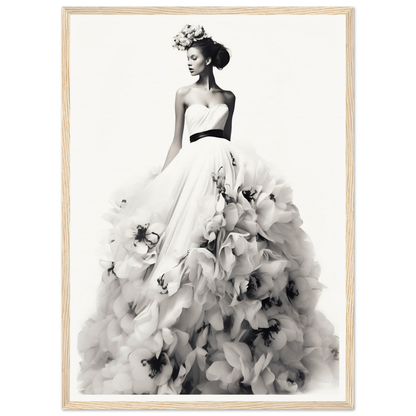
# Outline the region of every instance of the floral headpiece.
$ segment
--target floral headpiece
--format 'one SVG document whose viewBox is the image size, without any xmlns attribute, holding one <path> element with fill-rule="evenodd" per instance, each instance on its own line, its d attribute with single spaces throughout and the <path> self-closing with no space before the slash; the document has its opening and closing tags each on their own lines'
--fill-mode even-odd
<svg viewBox="0 0 416 416">
<path fill-rule="evenodd" d="M 182 51 L 188 49 L 194 41 L 202 40 L 202 39 L 211 37 L 205 31 L 204 27 L 199 25 L 194 25 L 186 24 L 183 28 L 174 38 L 172 45 L 172 47 L 176 48 Z"/>
</svg>

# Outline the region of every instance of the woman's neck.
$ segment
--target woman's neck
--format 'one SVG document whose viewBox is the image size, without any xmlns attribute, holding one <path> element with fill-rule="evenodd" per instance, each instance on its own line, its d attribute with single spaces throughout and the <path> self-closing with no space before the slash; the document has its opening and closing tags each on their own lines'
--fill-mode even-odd
<svg viewBox="0 0 416 416">
<path fill-rule="evenodd" d="M 215 88 L 218 88 L 218 84 L 217 86 L 212 70 L 212 68 L 205 73 L 203 73 L 199 75 L 199 80 L 195 83 L 199 86 L 209 91 Z"/>
</svg>

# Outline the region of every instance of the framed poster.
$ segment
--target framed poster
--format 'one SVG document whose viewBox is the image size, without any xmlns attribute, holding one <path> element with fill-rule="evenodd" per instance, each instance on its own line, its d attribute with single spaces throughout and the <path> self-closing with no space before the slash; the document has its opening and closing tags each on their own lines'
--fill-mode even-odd
<svg viewBox="0 0 416 416">
<path fill-rule="evenodd" d="M 353 409 L 353 8 L 270 8 L 185 7 L 167 8 L 80 8 L 62 8 L 63 34 L 63 409 Z"/>
</svg>

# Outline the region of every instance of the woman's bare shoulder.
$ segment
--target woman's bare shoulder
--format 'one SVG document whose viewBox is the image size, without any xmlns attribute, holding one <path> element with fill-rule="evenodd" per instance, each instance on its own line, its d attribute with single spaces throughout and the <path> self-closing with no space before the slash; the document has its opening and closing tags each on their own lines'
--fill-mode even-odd
<svg viewBox="0 0 416 416">
<path fill-rule="evenodd" d="M 235 94 L 231 91 L 227 90 L 223 90 L 224 101 L 228 104 L 230 105 L 235 103 L 236 98 Z"/>
<path fill-rule="evenodd" d="M 183 86 L 179 88 L 178 88 L 176 92 L 176 97 L 175 99 L 176 101 L 177 106 L 178 104 L 185 105 L 186 98 L 192 88 L 192 86 Z"/>
<path fill-rule="evenodd" d="M 192 85 L 187 85 L 189 86 L 183 86 L 178 88 L 176 94 L 177 96 L 181 96 L 183 97 L 187 95 L 191 90 L 192 89 Z"/>
</svg>

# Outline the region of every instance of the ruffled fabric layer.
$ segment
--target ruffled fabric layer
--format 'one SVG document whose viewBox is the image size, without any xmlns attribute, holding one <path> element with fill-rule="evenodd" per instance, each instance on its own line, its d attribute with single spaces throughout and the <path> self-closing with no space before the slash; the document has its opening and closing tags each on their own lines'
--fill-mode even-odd
<svg viewBox="0 0 416 416">
<path fill-rule="evenodd" d="M 292 202 L 292 190 L 264 159 L 241 147 L 225 140 L 207 137 L 183 149 L 162 173 L 151 175 L 140 183 L 117 192 L 112 199 L 114 207 L 105 217 L 112 225 L 107 257 L 101 260 L 103 271 L 96 316 L 88 320 L 78 339 L 78 348 L 82 358 L 79 378 L 81 391 L 88 394 L 297 394 L 311 390 L 318 383 L 337 383 L 339 343 L 332 324 L 316 308 L 323 285 L 319 283 L 320 266 L 314 259 L 313 245 L 304 231 L 298 209 Z"/>
</svg>

